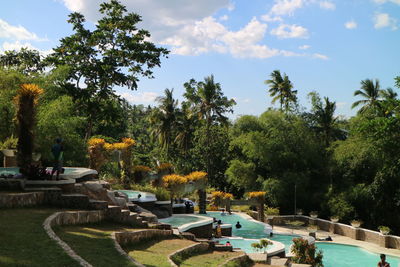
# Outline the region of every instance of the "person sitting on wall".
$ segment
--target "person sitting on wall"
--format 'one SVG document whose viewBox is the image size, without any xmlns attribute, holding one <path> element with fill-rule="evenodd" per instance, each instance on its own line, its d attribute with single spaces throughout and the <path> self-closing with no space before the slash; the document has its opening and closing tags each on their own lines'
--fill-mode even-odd
<svg viewBox="0 0 400 267">
<path fill-rule="evenodd" d="M 235 226 L 238 230 L 239 229 L 243 227 L 242 226 L 239 221 L 238 221 Z"/>
</svg>

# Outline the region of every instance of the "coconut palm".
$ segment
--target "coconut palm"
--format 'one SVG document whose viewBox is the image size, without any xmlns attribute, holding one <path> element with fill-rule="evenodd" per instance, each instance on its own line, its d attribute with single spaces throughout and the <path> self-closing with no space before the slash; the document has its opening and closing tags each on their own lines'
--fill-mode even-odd
<svg viewBox="0 0 400 267">
<path fill-rule="evenodd" d="M 399 93 L 395 92 L 392 88 L 387 88 L 386 90 L 382 90 L 381 92 L 381 96 L 386 100 L 395 100 L 397 98 L 398 94 Z"/>
<path fill-rule="evenodd" d="M 374 83 L 374 81 L 370 79 L 366 79 L 361 81 L 361 86 L 360 90 L 356 90 L 354 93 L 354 96 L 360 96 L 365 99 L 359 100 L 353 103 L 352 108 L 354 108 L 358 106 L 362 106 L 361 107 L 358 112 L 363 113 L 372 108 L 375 108 L 379 109 L 380 105 L 380 100 L 381 92 L 379 80 L 377 78 Z"/>
<path fill-rule="evenodd" d="M 282 111 L 284 107 L 286 112 L 290 110 L 290 105 L 297 102 L 297 90 L 293 90 L 293 85 L 286 74 L 282 75 L 279 70 L 274 70 L 270 75 L 271 79 L 265 81 L 265 84 L 269 85 L 270 87 L 269 91 L 270 95 L 273 99 L 271 100 L 273 105 L 276 101 L 280 101 L 280 110 Z"/>
<path fill-rule="evenodd" d="M 184 96 L 191 105 L 193 112 L 197 114 L 198 118 L 205 121 L 207 140 L 210 140 L 210 127 L 215 123 L 220 123 L 225 124 L 228 122 L 228 118 L 224 114 L 228 112 L 233 112 L 232 107 L 236 104 L 233 99 L 229 99 L 223 94 L 220 83 L 215 83 L 213 75 L 207 77 L 201 82 L 197 82 L 193 79 L 183 85 L 186 89 Z M 211 169 L 210 144 L 208 141 L 207 146 L 206 165 L 208 176 L 212 177 L 213 173 Z M 200 213 L 205 213 L 206 193 L 204 190 L 199 190 Z"/>
<path fill-rule="evenodd" d="M 183 154 L 186 156 L 187 152 L 188 152 L 195 128 L 197 122 L 197 118 L 190 108 L 190 103 L 186 102 L 183 102 L 180 109 L 177 114 L 177 134 L 175 138 L 175 141 L 179 148 L 182 149 Z"/>
<path fill-rule="evenodd" d="M 174 127 L 176 124 L 176 116 L 178 101 L 173 98 L 173 89 L 165 89 L 165 95 L 156 99 L 159 104 L 158 108 L 154 109 L 150 117 L 150 121 L 154 128 L 153 127 L 152 135 L 158 137 L 159 142 L 166 153 L 168 158 L 170 146 L 173 141 L 172 135 Z"/>
<path fill-rule="evenodd" d="M 330 102 L 328 97 L 324 97 L 324 105 L 320 105 L 316 107 L 315 114 L 316 121 L 318 130 L 321 132 L 326 146 L 327 148 L 329 145 L 331 140 L 337 139 L 340 130 L 335 127 L 337 122 L 337 117 L 333 116 L 336 109 L 336 102 Z"/>
</svg>

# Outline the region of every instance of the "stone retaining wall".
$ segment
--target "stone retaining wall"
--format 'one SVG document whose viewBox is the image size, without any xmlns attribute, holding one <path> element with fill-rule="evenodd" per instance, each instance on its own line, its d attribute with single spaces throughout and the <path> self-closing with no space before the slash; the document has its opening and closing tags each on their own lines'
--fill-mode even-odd
<svg viewBox="0 0 400 267">
<path fill-rule="evenodd" d="M 190 257 L 190 256 L 195 254 L 199 254 L 208 250 L 209 250 L 209 244 L 207 243 L 197 243 L 181 249 L 170 254 L 168 257 L 171 266 L 178 267 L 180 263 L 179 261 L 178 263 L 178 259 L 184 259 Z"/>
<path fill-rule="evenodd" d="M 307 216 L 299 215 L 293 216 L 292 214 L 287 216 L 276 216 L 269 222 L 275 225 L 284 225 L 286 221 L 291 221 L 296 220 L 303 221 L 306 225 L 311 224 L 317 224 L 320 230 L 331 232 L 335 234 L 342 235 L 354 239 L 372 243 L 388 248 L 400 249 L 400 237 L 396 236 L 388 235 L 383 235 L 379 232 L 370 230 L 362 228 L 356 228 L 352 226 L 340 223 L 334 223 L 330 221 L 318 218 L 314 219 Z M 253 218 L 257 218 L 258 216 L 255 211 L 250 214 Z M 268 220 L 264 221 L 268 223 Z"/>
<path fill-rule="evenodd" d="M 2 192 L 4 193 L 0 193 L 0 208 L 6 208 L 27 207 L 39 205 L 44 203 L 45 199 L 44 193 L 42 192 L 38 192 L 16 193 L 8 193 Z"/>
<path fill-rule="evenodd" d="M 208 224 L 191 228 L 185 231 L 193 234 L 198 238 L 208 238 L 212 237 L 213 231 L 213 224 L 212 223 Z"/>
<path fill-rule="evenodd" d="M 131 232 L 115 232 L 115 240 L 122 246 L 127 244 L 130 243 L 138 242 L 142 240 L 150 239 L 154 237 L 169 237 L 173 235 L 173 231 L 171 230 L 149 229 L 145 229 L 147 230 L 142 230 Z"/>
<path fill-rule="evenodd" d="M 244 254 L 239 256 L 231 258 L 227 260 L 223 263 L 218 266 L 219 267 L 232 266 L 234 263 L 235 265 L 236 266 L 242 266 L 240 267 L 252 266 L 252 263 L 250 259 L 247 254 Z"/>
<path fill-rule="evenodd" d="M 74 225 L 78 224 L 95 223 L 102 221 L 105 219 L 105 212 L 101 210 L 95 210 L 91 211 L 73 211 L 57 212 L 53 219 L 51 221 L 51 226 L 60 225 Z"/>
</svg>

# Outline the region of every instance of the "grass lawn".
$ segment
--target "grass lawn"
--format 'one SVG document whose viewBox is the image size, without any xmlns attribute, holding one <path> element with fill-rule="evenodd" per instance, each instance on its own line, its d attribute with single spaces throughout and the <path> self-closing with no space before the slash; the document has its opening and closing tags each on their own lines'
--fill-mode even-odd
<svg viewBox="0 0 400 267">
<path fill-rule="evenodd" d="M 98 267 L 105 266 L 135 266 L 134 264 L 118 253 L 110 236 L 113 231 L 128 231 L 133 229 L 131 228 L 127 228 L 115 224 L 107 223 L 101 223 L 101 224 L 70 226 L 54 227 L 56 234 L 64 241 L 80 256 L 94 266 Z"/>
<path fill-rule="evenodd" d="M 217 266 L 222 263 L 226 261 L 227 259 L 235 257 L 240 255 L 244 253 L 240 252 L 223 252 L 216 251 L 208 253 L 202 254 L 201 254 L 191 257 L 186 260 L 182 262 L 181 267 L 194 267 L 203 266 L 212 267 Z"/>
<path fill-rule="evenodd" d="M 72 259 L 52 240 L 48 237 L 42 226 L 45 219 L 58 210 L 43 208 L 22 208 L 20 209 L 0 209 L 0 266 L 66 266 L 71 267 L 76 266 L 80 266 L 77 262 Z"/>
<path fill-rule="evenodd" d="M 173 252 L 189 245 L 194 244 L 194 242 L 189 240 L 183 239 L 168 239 L 164 240 L 154 240 L 142 241 L 138 243 L 127 245 L 129 246 L 124 247 L 125 251 L 127 251 L 131 257 L 138 261 L 146 266 L 153 267 L 170 267 L 168 260 L 168 255 Z M 205 266 L 203 265 L 197 265 L 200 266 Z"/>
</svg>

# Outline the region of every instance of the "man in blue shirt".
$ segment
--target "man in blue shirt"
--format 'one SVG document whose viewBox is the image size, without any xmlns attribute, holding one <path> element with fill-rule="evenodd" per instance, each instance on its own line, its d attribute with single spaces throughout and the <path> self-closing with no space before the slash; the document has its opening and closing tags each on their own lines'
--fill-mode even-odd
<svg viewBox="0 0 400 267">
<path fill-rule="evenodd" d="M 51 150 L 53 155 L 54 161 L 53 169 L 51 174 L 52 178 L 55 172 L 56 174 L 56 180 L 59 180 L 59 175 L 62 170 L 63 160 L 63 150 L 62 140 L 61 138 L 57 138 L 56 140 L 56 144 L 53 145 Z"/>
</svg>

